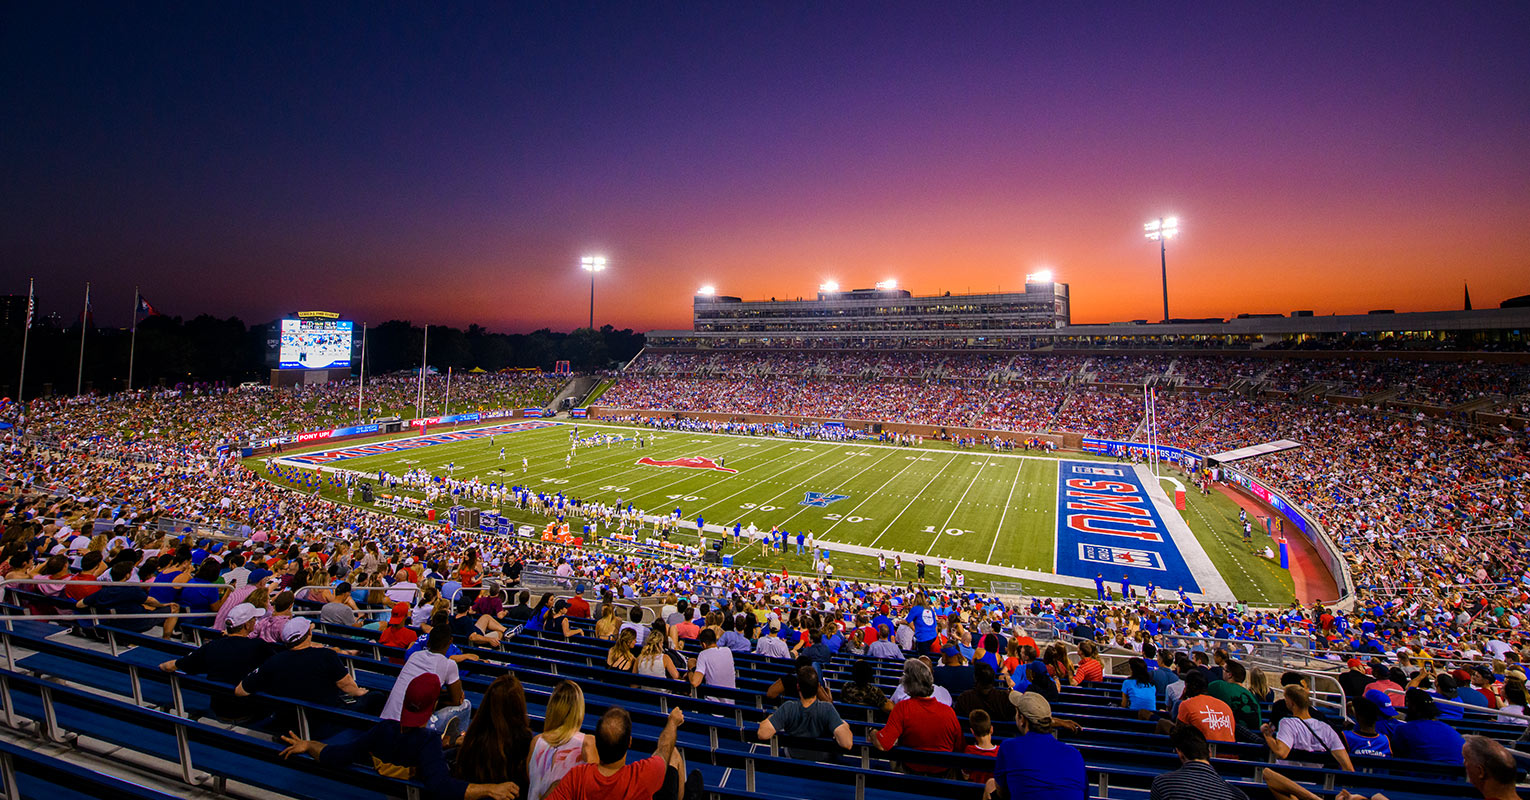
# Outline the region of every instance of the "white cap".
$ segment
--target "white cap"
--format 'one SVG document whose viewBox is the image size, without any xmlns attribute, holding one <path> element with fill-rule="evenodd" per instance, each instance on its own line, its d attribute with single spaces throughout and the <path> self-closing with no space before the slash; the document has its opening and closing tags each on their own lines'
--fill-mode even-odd
<svg viewBox="0 0 1530 800">
<path fill-rule="evenodd" d="M 293 617 L 282 627 L 282 640 L 288 644 L 296 644 L 309 634 L 313 626 L 306 618 L 298 617 Z"/>
<path fill-rule="evenodd" d="M 240 603 L 233 608 L 226 617 L 225 625 L 229 629 L 236 629 L 253 620 L 264 617 L 267 613 L 265 609 L 257 607 L 249 603 Z"/>
</svg>

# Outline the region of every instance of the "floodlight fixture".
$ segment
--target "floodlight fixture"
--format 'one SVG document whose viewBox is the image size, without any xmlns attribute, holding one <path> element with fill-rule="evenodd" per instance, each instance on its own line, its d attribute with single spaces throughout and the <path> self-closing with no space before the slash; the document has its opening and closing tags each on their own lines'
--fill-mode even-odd
<svg viewBox="0 0 1530 800">
<path fill-rule="evenodd" d="M 605 256 L 585 256 L 580 259 L 580 265 L 582 269 L 590 273 L 590 283 L 589 324 L 590 329 L 594 330 L 593 321 L 594 295 L 595 285 L 595 274 L 606 269 L 608 261 Z"/>
<path fill-rule="evenodd" d="M 840 291 L 840 287 L 837 281 L 830 279 L 820 284 L 819 289 L 822 292 L 827 292 L 831 293 Z"/>
<path fill-rule="evenodd" d="M 697 294 L 703 296 L 714 296 L 716 292 L 715 286 L 709 284 L 703 286 L 698 289 Z"/>
<path fill-rule="evenodd" d="M 875 288 L 881 290 L 892 290 L 897 288 L 898 284 L 897 280 L 889 277 L 889 279 L 875 283 Z"/>
<path fill-rule="evenodd" d="M 1036 272 L 1027 274 L 1026 279 L 1026 283 L 1052 283 L 1054 280 L 1054 272 L 1049 268 L 1044 268 Z"/>
<path fill-rule="evenodd" d="M 1176 236 L 1179 232 L 1179 221 L 1177 217 L 1171 216 L 1162 218 L 1144 224 L 1145 237 L 1151 240 L 1159 241 L 1160 245 L 1163 304 L 1163 322 L 1167 323 L 1169 319 L 1166 268 L 1166 241 Z"/>
</svg>

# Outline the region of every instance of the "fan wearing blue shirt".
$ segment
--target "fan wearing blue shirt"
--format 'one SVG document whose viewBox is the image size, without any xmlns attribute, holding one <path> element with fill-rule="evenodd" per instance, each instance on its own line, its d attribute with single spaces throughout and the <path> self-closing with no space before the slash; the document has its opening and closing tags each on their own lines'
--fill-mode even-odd
<svg viewBox="0 0 1530 800">
<path fill-rule="evenodd" d="M 921 593 L 916 598 L 905 619 L 913 629 L 914 633 L 915 653 L 926 654 L 930 652 L 932 645 L 938 634 L 935 612 L 930 608 L 928 599 Z"/>
<path fill-rule="evenodd" d="M 1459 765 L 1464 764 L 1463 755 L 1464 737 L 1453 728 L 1437 719 L 1439 712 L 1433 698 L 1425 691 L 1417 688 L 1406 691 L 1405 710 L 1408 721 L 1397 727 L 1390 737 L 1395 757 Z"/>
</svg>

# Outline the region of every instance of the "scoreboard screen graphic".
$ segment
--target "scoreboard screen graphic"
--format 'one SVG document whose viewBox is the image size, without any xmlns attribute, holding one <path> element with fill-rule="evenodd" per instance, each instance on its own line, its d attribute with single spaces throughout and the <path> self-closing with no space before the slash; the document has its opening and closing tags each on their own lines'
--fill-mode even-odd
<svg viewBox="0 0 1530 800">
<path fill-rule="evenodd" d="M 347 368 L 351 365 L 352 351 L 353 323 L 347 320 L 317 319 L 282 319 L 279 352 L 279 367 L 283 369 L 306 369 Z"/>
</svg>

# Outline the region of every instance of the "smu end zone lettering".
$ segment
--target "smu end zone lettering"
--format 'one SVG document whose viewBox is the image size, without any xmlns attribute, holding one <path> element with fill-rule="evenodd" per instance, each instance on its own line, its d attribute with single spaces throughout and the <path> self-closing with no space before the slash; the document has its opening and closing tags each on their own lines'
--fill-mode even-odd
<svg viewBox="0 0 1530 800">
<path fill-rule="evenodd" d="M 1160 586 L 1184 587 L 1187 592 L 1199 592 L 1199 588 L 1137 472 L 1129 467 L 1063 460 L 1059 464 L 1056 566 L 1058 574 L 1092 579 L 1098 574 L 1115 584 L 1127 576 L 1136 587 L 1143 587 L 1150 581 Z"/>
<path fill-rule="evenodd" d="M 493 436 L 555 426 L 554 422 L 517 422 L 465 431 L 457 431 L 361 445 L 340 449 L 283 457 L 277 461 L 302 466 L 317 466 L 355 458 L 401 452 L 447 443 L 483 439 Z"/>
<path fill-rule="evenodd" d="M 1127 537 L 1146 541 L 1161 542 L 1163 538 L 1150 514 L 1148 500 L 1141 486 L 1118 480 L 1097 480 L 1082 478 L 1069 478 L 1064 481 L 1064 506 L 1068 527 L 1083 532 L 1102 535 Z"/>
</svg>

